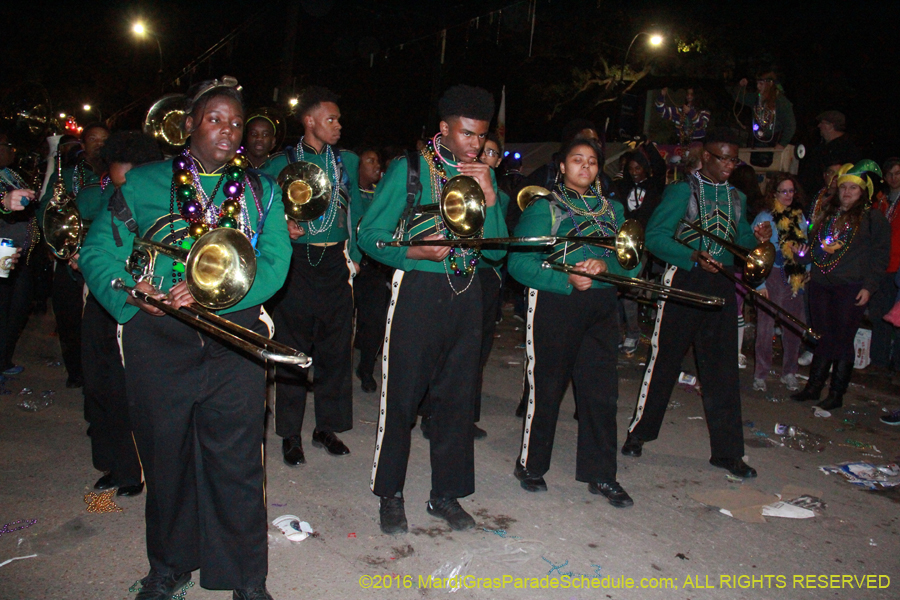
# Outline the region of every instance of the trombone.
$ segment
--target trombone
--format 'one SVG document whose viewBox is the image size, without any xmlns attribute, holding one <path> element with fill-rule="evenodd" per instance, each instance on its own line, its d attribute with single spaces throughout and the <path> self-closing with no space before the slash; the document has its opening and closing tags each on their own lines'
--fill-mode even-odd
<svg viewBox="0 0 900 600">
<path fill-rule="evenodd" d="M 144 292 L 125 285 L 121 277 L 111 281 L 111 288 L 124 291 L 134 298 L 157 308 L 169 315 L 209 335 L 234 346 L 243 351 L 265 360 L 305 367 L 311 366 L 312 359 L 300 352 L 267 338 L 204 309 L 185 305 L 182 310 L 176 309 Z"/>
<path fill-rule="evenodd" d="M 595 237 L 561 236 L 538 236 L 483 238 L 472 237 L 483 228 L 485 217 L 484 196 L 479 184 L 471 177 L 461 175 L 452 178 L 445 184 L 440 203 L 423 205 L 418 208 L 419 213 L 441 212 L 445 226 L 460 239 L 376 241 L 376 248 L 430 246 L 479 247 L 486 245 L 529 244 L 553 245 L 561 242 L 589 244 L 614 250 L 621 265 L 628 270 L 638 266 L 644 243 L 644 230 L 638 221 L 630 220 L 624 222 L 615 236 Z M 537 190 L 532 199 L 550 194 L 547 190 L 538 186 L 530 186 L 524 189 Z M 521 191 L 516 200 L 521 203 Z"/>
<path fill-rule="evenodd" d="M 646 281 L 638 278 L 634 278 L 608 273 L 594 275 L 577 269 L 567 264 L 555 262 L 544 261 L 541 268 L 554 270 L 589 278 L 597 281 L 609 283 L 623 287 L 630 287 L 655 293 L 667 297 L 708 306 L 724 307 L 725 301 L 722 297 L 706 295 Z"/>
<path fill-rule="evenodd" d="M 774 245 L 768 241 L 761 244 L 752 249 L 747 249 L 708 231 L 682 218 L 680 222 L 701 235 L 714 241 L 745 263 L 744 273 L 748 280 L 761 282 L 767 278 L 774 264 L 776 253 Z"/>
<path fill-rule="evenodd" d="M 750 282 L 742 280 L 705 257 L 698 254 L 699 259 L 714 267 L 718 273 L 722 274 L 736 285 L 742 286 L 744 291 L 769 310 L 776 313 L 794 327 L 800 333 L 804 342 L 813 345 L 817 344 L 822 336 L 811 329 L 808 325 L 751 287 Z M 688 243 L 681 239 L 675 238 L 681 244 L 694 250 Z M 706 233 L 704 229 L 694 228 Z M 769 241 L 768 246 L 773 246 Z M 758 250 L 760 246 L 753 250 Z"/>
<path fill-rule="evenodd" d="M 155 261 L 160 254 L 184 263 L 187 289 L 200 307 L 186 306 L 179 310 L 141 291 L 125 285 L 123 279 L 116 279 L 111 282 L 112 289 L 124 291 L 134 298 L 146 303 L 183 322 L 261 359 L 307 367 L 312 363 L 311 359 L 299 351 L 255 333 L 209 311 L 232 307 L 246 296 L 255 278 L 256 270 L 255 251 L 247 238 L 239 231 L 228 228 L 217 228 L 199 237 L 189 250 L 140 238 L 135 239 L 132 253 L 125 266 L 136 282 L 153 279 Z"/>
<path fill-rule="evenodd" d="M 288 219 L 296 221 L 312 221 L 322 216 L 328 209 L 333 193 L 333 186 L 326 172 L 316 164 L 305 161 L 298 161 L 289 164 L 282 169 L 277 178 L 277 182 L 282 191 L 282 197 L 286 215 Z"/>
</svg>

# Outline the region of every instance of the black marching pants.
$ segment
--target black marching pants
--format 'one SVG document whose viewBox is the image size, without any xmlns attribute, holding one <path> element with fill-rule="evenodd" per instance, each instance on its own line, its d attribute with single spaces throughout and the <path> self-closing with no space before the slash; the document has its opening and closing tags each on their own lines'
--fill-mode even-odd
<svg viewBox="0 0 900 600">
<path fill-rule="evenodd" d="M 528 398 L 519 463 L 536 476 L 541 476 L 549 470 L 560 405 L 571 379 L 578 415 L 576 480 L 584 482 L 616 482 L 617 425 L 616 418 L 618 390 L 617 365 L 618 327 L 617 293 L 615 288 L 593 288 L 583 292 L 575 290 L 571 296 L 529 289 L 526 328 L 526 387 Z"/>
<path fill-rule="evenodd" d="M 657 439 L 671 394 L 679 376 L 684 356 L 692 344 L 697 362 L 705 416 L 710 438 L 711 456 L 718 458 L 741 458 L 744 452 L 737 356 L 737 312 L 734 283 L 724 276 L 695 267 L 689 271 L 670 266 L 662 277 L 665 285 L 724 298 L 725 306 L 720 309 L 704 308 L 669 300 L 660 300 L 653 334 L 651 338 L 651 351 L 629 432 L 643 442 Z"/>
<path fill-rule="evenodd" d="M 273 299 L 271 312 L 275 326 L 275 339 L 312 357 L 315 376 L 314 406 L 317 430 L 327 432 L 343 432 L 352 428 L 352 373 L 353 293 L 349 264 L 342 243 L 327 248 L 302 244 L 293 244 L 293 254 L 287 279 L 284 286 Z M 277 434 L 284 438 L 300 434 L 305 414 L 308 385 L 308 369 L 280 364 L 276 367 L 275 425 Z"/>
<path fill-rule="evenodd" d="M 364 257 L 360 271 L 353 281 L 353 291 L 356 308 L 356 328 L 355 345 L 360 350 L 359 373 L 372 375 L 377 357 L 382 345 L 387 311 L 390 298 L 390 281 L 394 271 L 368 257 Z"/>
<path fill-rule="evenodd" d="M 14 356 L 16 345 L 27 322 L 31 309 L 33 282 L 33 271 L 31 266 L 25 264 L 24 256 L 11 272 L 7 278 L 0 278 L 0 353 L 0 372 L 14 366 Z"/>
<path fill-rule="evenodd" d="M 497 323 L 497 318 L 500 300 L 501 277 L 493 268 L 481 268 L 477 271 L 480 281 L 482 293 L 482 339 L 480 355 L 480 368 L 475 395 L 475 415 L 474 422 L 480 421 L 482 388 L 483 384 L 483 374 L 490 355 Z"/>
<path fill-rule="evenodd" d="M 392 281 L 392 294 L 385 333 L 380 413 L 371 483 L 373 493 L 385 497 L 394 497 L 402 493 L 405 483 L 410 447 L 411 427 L 415 423 L 419 404 L 427 394 L 431 419 L 430 434 L 430 454 L 432 473 L 431 498 L 460 498 L 474 493 L 474 439 L 473 435 L 474 395 L 478 375 L 481 340 L 481 294 L 479 278 L 474 275 L 469 288 L 458 296 L 451 288 L 446 274 L 417 271 L 404 272 L 397 270 Z M 449 275 L 458 291 L 466 286 L 468 278 Z"/>
<path fill-rule="evenodd" d="M 147 485 L 146 510 L 147 551 L 151 567 L 168 574 L 200 569 L 200 585 L 210 589 L 252 588 L 264 585 L 267 573 L 267 516 L 264 498 L 264 453 L 265 378 L 262 364 L 167 316 L 155 317 L 141 311 L 123 327 L 126 381 L 130 415 Z M 267 330 L 259 320 L 259 306 L 226 315 L 229 320 L 266 336 Z"/>
<path fill-rule="evenodd" d="M 118 324 L 106 310 L 97 302 L 93 295 L 89 295 L 85 303 L 82 325 L 82 349 L 84 384 L 83 388 L 85 420 L 89 423 L 88 434 L 91 438 L 92 458 L 94 468 L 101 471 L 110 471 L 116 484 L 125 486 L 141 483 L 141 467 L 133 437 L 128 408 L 124 370 L 117 336 Z"/>
<path fill-rule="evenodd" d="M 80 273 L 69 268 L 65 262 L 57 259 L 54 273 L 52 295 L 52 304 L 56 320 L 63 361 L 70 380 L 82 378 L 81 334 L 82 324 L 84 279 Z"/>
</svg>

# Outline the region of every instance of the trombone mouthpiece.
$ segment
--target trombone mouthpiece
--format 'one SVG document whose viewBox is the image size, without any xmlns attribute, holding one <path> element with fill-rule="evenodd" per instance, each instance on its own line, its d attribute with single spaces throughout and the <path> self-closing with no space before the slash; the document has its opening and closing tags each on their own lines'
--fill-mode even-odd
<svg viewBox="0 0 900 600">
<path fill-rule="evenodd" d="M 120 278 L 116 278 L 111 281 L 111 288 L 115 290 L 122 290 L 125 286 L 124 281 Z"/>
<path fill-rule="evenodd" d="M 378 240 L 376 243 L 376 248 L 381 249 L 382 249 L 386 246 L 386 242 L 385 242 L 382 240 Z"/>
</svg>

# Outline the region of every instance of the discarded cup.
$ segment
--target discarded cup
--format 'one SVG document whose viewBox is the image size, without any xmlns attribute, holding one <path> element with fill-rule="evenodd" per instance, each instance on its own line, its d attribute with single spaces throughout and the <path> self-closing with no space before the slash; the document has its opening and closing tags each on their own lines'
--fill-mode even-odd
<svg viewBox="0 0 900 600">
<path fill-rule="evenodd" d="M 775 433 L 781 436 L 782 443 L 786 446 L 799 451 L 814 453 L 818 453 L 824 451 L 829 440 L 823 436 L 808 431 L 796 426 L 778 423 L 775 426 Z"/>
<path fill-rule="evenodd" d="M 685 372 L 681 372 L 678 379 L 678 383 L 684 384 L 690 386 L 694 386 L 697 382 L 697 378 L 693 375 Z"/>
</svg>

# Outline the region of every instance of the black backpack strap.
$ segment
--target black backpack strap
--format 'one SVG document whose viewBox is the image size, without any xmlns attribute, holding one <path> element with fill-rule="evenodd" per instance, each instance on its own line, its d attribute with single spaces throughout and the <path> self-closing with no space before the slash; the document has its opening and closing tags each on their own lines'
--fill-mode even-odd
<svg viewBox="0 0 900 600">
<path fill-rule="evenodd" d="M 245 173 L 249 180 L 251 189 L 254 197 L 262 199 L 262 187 L 261 182 L 258 171 L 254 169 L 247 169 Z"/>
<path fill-rule="evenodd" d="M 123 244 L 122 240 L 114 221 L 117 219 L 125 224 L 126 228 L 133 234 L 137 234 L 138 228 L 131 211 L 126 202 L 121 190 L 116 189 L 111 197 L 109 201 L 108 208 L 111 214 L 113 236 L 117 247 L 121 247 Z"/>
</svg>

